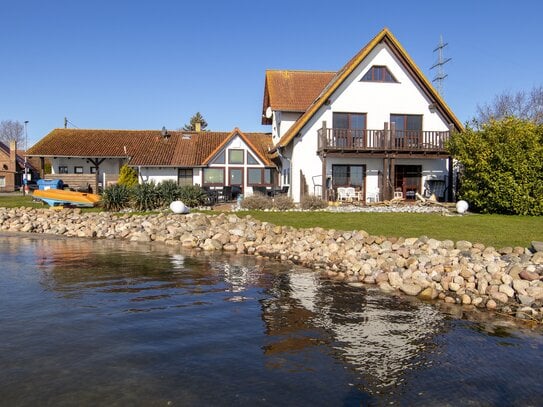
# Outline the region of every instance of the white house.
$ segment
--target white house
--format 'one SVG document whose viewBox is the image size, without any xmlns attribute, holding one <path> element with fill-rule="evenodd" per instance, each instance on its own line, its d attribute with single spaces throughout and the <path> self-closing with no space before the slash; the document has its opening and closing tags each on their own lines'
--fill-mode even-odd
<svg viewBox="0 0 543 407">
<path fill-rule="evenodd" d="M 159 183 L 169 179 L 181 185 L 199 185 L 204 187 L 215 188 L 227 186 L 235 187 L 239 193 L 252 194 L 254 187 L 270 189 L 277 186 L 278 170 L 269 151 L 273 146 L 270 133 L 245 133 L 237 128 L 230 132 L 189 131 L 129 130 L 55 129 L 41 140 L 28 151 L 29 156 L 50 159 L 52 164 L 50 177 L 63 179 L 66 184 L 90 184 L 95 188 L 107 184 L 108 180 L 116 181 L 122 164 L 127 164 L 137 169 L 140 182 L 152 182 Z"/>
<path fill-rule="evenodd" d="M 462 125 L 440 96 L 389 30 L 385 28 L 363 48 L 338 72 L 272 70 L 266 71 L 262 123 L 272 125 L 272 138 L 276 151 L 281 159 L 281 184 L 290 186 L 292 197 L 298 202 L 305 193 L 320 195 L 327 200 L 340 187 L 355 187 L 361 199 L 391 199 L 395 193 L 406 199 L 415 199 L 415 194 L 434 195 L 443 200 L 452 200 L 453 184 L 452 160 L 445 147 L 451 131 L 462 131 Z"/>
</svg>

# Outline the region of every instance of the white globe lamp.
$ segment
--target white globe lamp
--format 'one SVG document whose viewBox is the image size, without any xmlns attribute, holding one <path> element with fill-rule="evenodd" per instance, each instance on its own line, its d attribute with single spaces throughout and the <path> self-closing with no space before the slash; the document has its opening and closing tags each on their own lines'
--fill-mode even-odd
<svg viewBox="0 0 543 407">
<path fill-rule="evenodd" d="M 463 214 L 467 211 L 469 206 L 467 202 L 463 200 L 461 200 L 456 203 L 456 209 L 457 213 L 462 214 Z"/>
<path fill-rule="evenodd" d="M 189 212 L 189 208 L 181 201 L 173 201 L 170 205 L 170 209 L 173 213 L 178 214 L 182 214 L 187 213 Z"/>
</svg>

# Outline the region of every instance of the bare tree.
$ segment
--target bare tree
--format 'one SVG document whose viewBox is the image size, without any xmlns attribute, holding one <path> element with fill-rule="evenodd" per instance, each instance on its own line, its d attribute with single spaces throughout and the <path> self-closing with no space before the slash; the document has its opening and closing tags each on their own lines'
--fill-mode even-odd
<svg viewBox="0 0 543 407">
<path fill-rule="evenodd" d="M 24 148 L 24 126 L 21 122 L 12 120 L 4 120 L 0 122 L 0 141 L 4 143 L 9 145 L 10 141 L 14 140 L 17 142 L 18 148 Z"/>
<path fill-rule="evenodd" d="M 486 123 L 491 120 L 497 120 L 511 116 L 527 120 L 532 121 L 538 124 L 543 124 L 543 87 L 542 85 L 533 88 L 530 92 L 520 91 L 515 93 L 505 92 L 494 97 L 494 99 L 490 104 L 478 105 L 477 110 L 476 121 L 480 124 Z"/>
</svg>

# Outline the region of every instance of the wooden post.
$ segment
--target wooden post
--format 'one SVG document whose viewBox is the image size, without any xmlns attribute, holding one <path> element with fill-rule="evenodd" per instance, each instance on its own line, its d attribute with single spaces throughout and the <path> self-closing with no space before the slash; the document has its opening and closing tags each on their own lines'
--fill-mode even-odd
<svg viewBox="0 0 543 407">
<path fill-rule="evenodd" d="M 328 144 L 327 139 L 327 123 L 326 121 L 322 121 L 321 135 L 320 136 L 318 141 L 319 145 L 319 149 L 323 149 L 327 148 Z"/>
<path fill-rule="evenodd" d="M 322 176 L 322 179 L 321 184 L 322 182 L 321 191 L 322 199 L 326 201 L 328 200 L 327 181 L 326 172 L 327 162 L 326 158 L 326 154 L 324 151 L 322 154 L 322 168 L 321 172 Z"/>
<path fill-rule="evenodd" d="M 390 158 L 390 168 L 389 175 L 390 179 L 389 188 L 389 194 L 390 198 L 394 198 L 395 186 L 395 158 L 394 156 Z"/>
<path fill-rule="evenodd" d="M 390 125 L 389 149 L 391 147 L 398 147 L 396 144 L 396 139 L 397 141 L 396 134 L 396 126 L 394 122 L 391 122 Z"/>
<path fill-rule="evenodd" d="M 453 160 L 452 156 L 449 156 L 448 161 L 448 182 L 449 186 L 448 190 L 448 194 L 447 198 L 448 202 L 454 202 L 454 179 L 453 164 Z"/>
<path fill-rule="evenodd" d="M 390 137 L 389 131 L 388 122 L 385 122 L 384 125 L 384 130 L 383 139 L 382 143 L 385 145 L 381 146 L 385 149 L 387 149 L 389 145 L 389 143 L 388 141 Z"/>
<path fill-rule="evenodd" d="M 387 155 L 383 159 L 383 171 L 382 184 L 383 184 L 381 189 L 383 192 L 383 198 L 384 200 L 388 200 L 390 199 L 389 194 L 389 185 L 388 181 L 389 177 L 389 160 Z"/>
<path fill-rule="evenodd" d="M 40 178 L 43 179 L 45 178 L 45 157 L 40 157 Z"/>
</svg>

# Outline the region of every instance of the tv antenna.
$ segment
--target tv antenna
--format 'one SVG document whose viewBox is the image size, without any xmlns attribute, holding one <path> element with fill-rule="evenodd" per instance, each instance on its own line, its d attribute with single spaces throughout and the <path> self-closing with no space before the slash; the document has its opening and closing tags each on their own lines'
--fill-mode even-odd
<svg viewBox="0 0 543 407">
<path fill-rule="evenodd" d="M 444 48 L 449 44 L 445 42 L 444 44 L 442 35 L 440 35 L 440 40 L 438 46 L 433 50 L 434 54 L 436 51 L 438 56 L 436 63 L 429 70 L 436 69 L 436 74 L 432 80 L 436 87 L 437 91 L 441 94 L 443 94 L 443 85 L 444 79 L 449 75 L 445 73 L 444 66 L 445 64 L 452 60 L 452 58 L 444 58 L 443 53 Z"/>
</svg>

